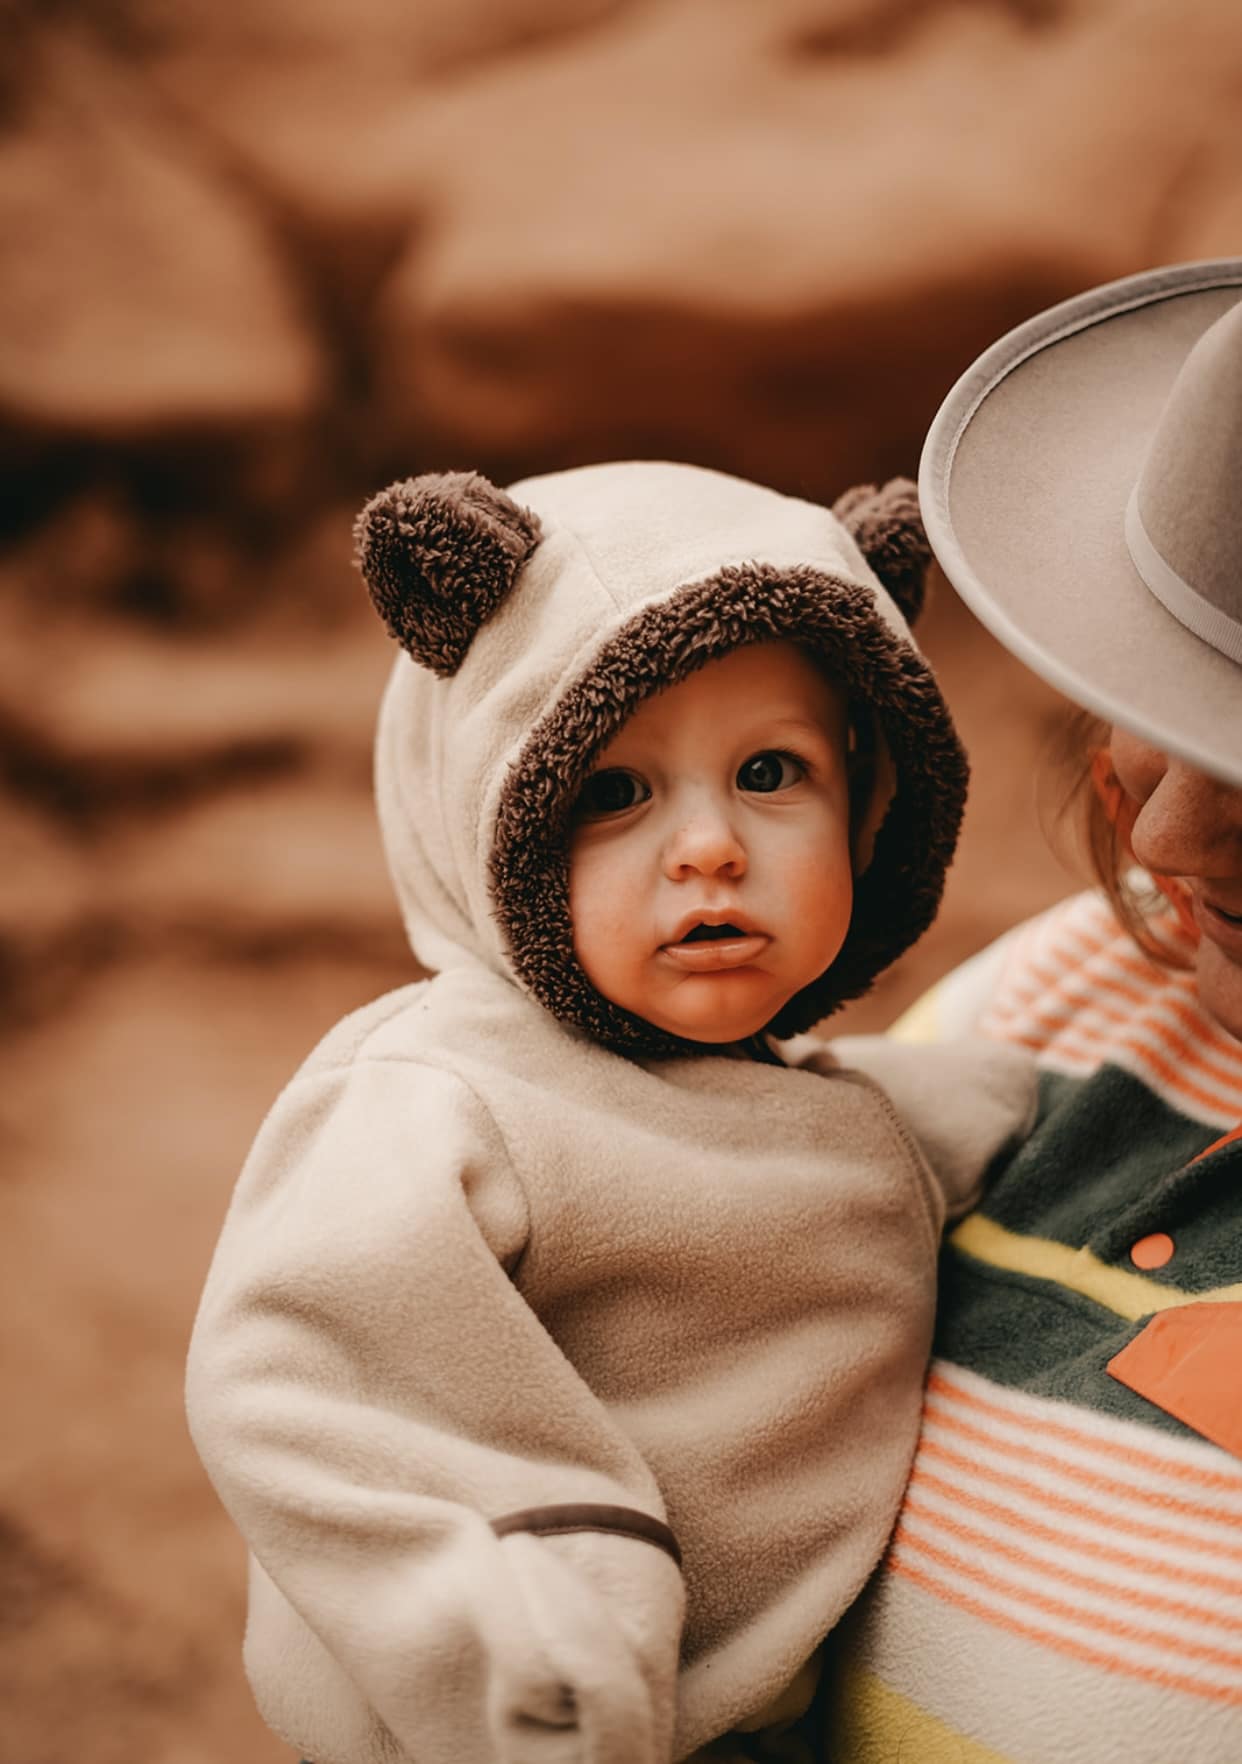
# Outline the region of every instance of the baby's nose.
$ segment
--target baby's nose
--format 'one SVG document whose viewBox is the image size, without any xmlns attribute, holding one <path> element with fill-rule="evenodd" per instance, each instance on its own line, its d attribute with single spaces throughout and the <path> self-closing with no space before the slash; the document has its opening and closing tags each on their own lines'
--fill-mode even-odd
<svg viewBox="0 0 1242 1764">
<path fill-rule="evenodd" d="M 676 881 L 691 875 L 722 875 L 737 878 L 746 872 L 746 852 L 730 817 L 719 808 L 710 804 L 699 804 L 679 821 L 668 841 L 665 859 L 666 873 Z"/>
</svg>

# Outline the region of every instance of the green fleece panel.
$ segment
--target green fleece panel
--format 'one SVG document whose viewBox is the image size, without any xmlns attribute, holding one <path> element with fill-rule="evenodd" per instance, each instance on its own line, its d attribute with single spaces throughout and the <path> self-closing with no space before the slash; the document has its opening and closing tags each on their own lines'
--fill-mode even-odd
<svg viewBox="0 0 1242 1764">
<path fill-rule="evenodd" d="M 991 1267 L 949 1247 L 942 1258 L 941 1313 L 935 1340 L 935 1355 L 1000 1384 L 1036 1395 L 1072 1403 L 1089 1410 L 1142 1423 L 1185 1438 L 1198 1438 L 1196 1432 L 1111 1377 L 1104 1368 L 1143 1329 L 1147 1318 L 1132 1323 L 1086 1297 L 1048 1281 Z"/>
<path fill-rule="evenodd" d="M 1089 1250 L 1103 1262 L 1131 1273 L 1130 1249 L 1142 1236 L 1165 1231 L 1174 1241 L 1174 1255 L 1164 1268 L 1144 1271 L 1144 1279 L 1184 1292 L 1204 1292 L 1242 1281 L 1242 1140 L 1200 1159 L 1198 1154 L 1221 1137 L 1219 1128 L 1186 1119 L 1129 1074 L 1108 1065 L 1086 1080 L 1046 1072 L 1041 1075 L 1039 1121 L 1030 1138 L 992 1180 L 981 1213 L 1008 1231 Z M 1106 1364 L 1145 1328 L 1146 1318 L 1131 1322 L 1092 1298 L 1043 1277 L 995 1267 L 950 1244 L 942 1258 L 940 1317 L 936 1338 L 936 1354 L 999 1383 L 1189 1437 L 1194 1432 L 1108 1375 Z M 1058 1174 L 1078 1165 L 1095 1172 L 1088 1192 L 1056 1182 Z"/>
<path fill-rule="evenodd" d="M 1041 1074 L 1039 1118 L 1036 1129 L 989 1186 L 982 1213 L 1010 1231 L 1050 1239 L 1074 1248 L 1089 1247 L 1103 1260 L 1130 1270 L 1129 1248 L 1143 1236 L 1162 1231 L 1175 1238 L 1175 1256 L 1164 1268 L 1148 1271 L 1147 1278 L 1185 1292 L 1204 1292 L 1242 1280 L 1242 1142 L 1237 1141 L 1197 1163 L 1193 1161 L 1221 1136 L 1220 1128 L 1185 1118 L 1129 1073 L 1107 1065 L 1085 1081 L 1047 1072 Z M 1085 1190 L 1064 1182 L 1063 1172 L 1076 1168 L 1091 1169 L 1093 1179 Z"/>
</svg>

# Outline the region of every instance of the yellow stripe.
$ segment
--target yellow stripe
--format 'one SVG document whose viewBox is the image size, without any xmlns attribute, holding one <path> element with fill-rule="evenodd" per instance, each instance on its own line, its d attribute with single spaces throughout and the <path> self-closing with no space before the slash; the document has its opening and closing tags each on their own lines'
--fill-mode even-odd
<svg viewBox="0 0 1242 1764">
<path fill-rule="evenodd" d="M 1013 1233 L 977 1212 L 965 1218 L 949 1236 L 954 1246 L 988 1265 L 1046 1280 L 1085 1296 L 1131 1322 L 1145 1315 L 1200 1302 L 1242 1302 L 1242 1282 L 1200 1292 L 1185 1292 L 1103 1262 L 1086 1247 L 1076 1249 L 1048 1239 Z"/>
<path fill-rule="evenodd" d="M 1011 1764 L 1001 1754 L 962 1735 L 853 1664 L 845 1664 L 838 1677 L 840 1697 L 831 1705 L 830 1730 L 826 1736 L 826 1755 L 836 1764 L 891 1764 L 900 1759 L 925 1764 Z"/>
</svg>

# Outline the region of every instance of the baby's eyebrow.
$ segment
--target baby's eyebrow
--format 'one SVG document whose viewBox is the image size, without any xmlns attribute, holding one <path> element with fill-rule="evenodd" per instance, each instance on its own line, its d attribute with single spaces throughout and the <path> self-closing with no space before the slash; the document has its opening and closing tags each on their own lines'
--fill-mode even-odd
<svg viewBox="0 0 1242 1764">
<path fill-rule="evenodd" d="M 808 735 L 824 740 L 832 740 L 832 732 L 817 720 L 793 715 L 779 714 L 755 726 L 769 735 L 776 733 L 794 733 Z"/>
</svg>

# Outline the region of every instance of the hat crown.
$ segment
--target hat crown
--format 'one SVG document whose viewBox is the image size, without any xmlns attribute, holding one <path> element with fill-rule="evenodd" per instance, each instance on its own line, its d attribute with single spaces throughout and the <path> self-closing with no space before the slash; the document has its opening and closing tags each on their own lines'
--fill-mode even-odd
<svg viewBox="0 0 1242 1764">
<path fill-rule="evenodd" d="M 1126 518 L 1126 536 L 1133 562 L 1148 587 L 1183 625 L 1234 660 L 1242 660 L 1242 302 L 1237 303 L 1203 333 L 1184 360 L 1155 430 Z"/>
</svg>

